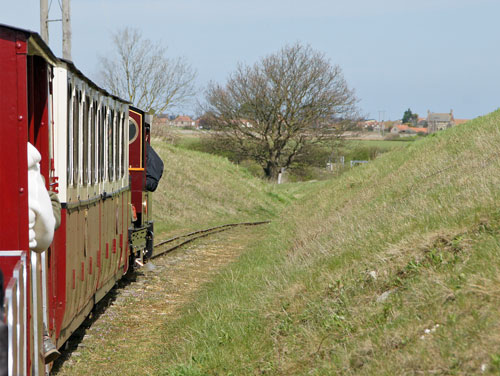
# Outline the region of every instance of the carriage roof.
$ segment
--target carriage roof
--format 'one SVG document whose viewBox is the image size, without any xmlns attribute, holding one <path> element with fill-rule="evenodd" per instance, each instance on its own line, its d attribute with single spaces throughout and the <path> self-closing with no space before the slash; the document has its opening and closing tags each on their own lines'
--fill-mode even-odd
<svg viewBox="0 0 500 376">
<path fill-rule="evenodd" d="M 49 46 L 43 41 L 40 35 L 36 32 L 3 24 L 0 24 L 0 30 L 7 29 L 17 33 L 21 33 L 25 35 L 28 48 L 28 55 L 35 56 L 39 56 L 46 60 L 50 65 L 64 68 L 65 69 L 76 75 L 90 86 L 102 93 L 104 95 L 111 97 L 116 100 L 130 105 L 130 102 L 113 94 L 110 93 L 95 83 L 78 69 L 73 62 L 62 58 L 58 58 L 51 50 Z"/>
</svg>

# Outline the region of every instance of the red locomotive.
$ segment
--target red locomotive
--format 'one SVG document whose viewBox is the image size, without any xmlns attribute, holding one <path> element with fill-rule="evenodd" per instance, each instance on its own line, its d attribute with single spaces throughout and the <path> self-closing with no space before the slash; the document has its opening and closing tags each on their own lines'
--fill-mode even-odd
<svg viewBox="0 0 500 376">
<path fill-rule="evenodd" d="M 6 156 L 0 163 L 0 195 L 2 202 L 0 221 L 0 269 L 4 276 L 6 319 L 8 330 L 8 366 L 10 375 L 43 375 L 46 369 L 42 348 L 42 334 L 44 325 L 53 341 L 59 349 L 87 316 L 93 307 L 128 270 L 135 259 L 139 263 L 152 249 L 153 225 L 151 218 L 151 196 L 147 191 L 148 171 L 149 125 L 143 111 L 129 107 L 129 103 L 106 92 L 82 74 L 71 62 L 58 59 L 36 33 L 7 26 L 0 25 L 0 148 Z M 40 254 L 29 249 L 27 147 L 29 141 L 41 154 L 40 171 L 45 179 L 46 189 L 56 192 L 61 203 L 61 226 L 55 232 L 51 246 Z"/>
<path fill-rule="evenodd" d="M 157 155 L 150 145 L 151 116 L 136 108 L 130 107 L 129 112 L 130 116 L 129 125 L 129 169 L 131 181 L 131 192 L 132 226 L 130 229 L 131 246 L 133 254 L 137 263 L 142 264 L 143 258 L 149 258 L 153 253 L 153 247 L 154 231 L 151 207 L 152 207 L 152 199 L 151 192 L 156 190 L 158 182 L 161 177 L 163 170 L 163 163 Z M 143 248 L 147 251 L 142 252 Z"/>
</svg>

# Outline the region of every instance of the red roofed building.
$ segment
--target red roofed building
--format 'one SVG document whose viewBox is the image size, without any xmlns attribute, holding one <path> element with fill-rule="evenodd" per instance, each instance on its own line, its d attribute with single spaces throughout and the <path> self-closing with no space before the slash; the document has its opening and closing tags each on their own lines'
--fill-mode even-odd
<svg viewBox="0 0 500 376">
<path fill-rule="evenodd" d="M 196 127 L 196 122 L 188 116 L 184 115 L 180 116 L 178 116 L 173 120 L 171 121 L 169 125 L 180 127 Z"/>
<path fill-rule="evenodd" d="M 397 124 L 399 125 L 395 125 L 391 130 L 391 133 L 396 134 L 415 134 L 422 133 L 427 134 L 428 132 L 428 128 L 425 128 L 411 127 L 407 125 L 401 124 Z"/>
<path fill-rule="evenodd" d="M 169 118 L 168 120 L 168 115 L 164 114 L 158 114 L 160 115 L 155 115 L 153 118 L 153 124 L 155 125 L 162 126 L 168 124 Z"/>
<path fill-rule="evenodd" d="M 460 125 L 465 123 L 470 120 L 468 119 L 454 119 L 455 123 L 455 125 Z"/>
</svg>

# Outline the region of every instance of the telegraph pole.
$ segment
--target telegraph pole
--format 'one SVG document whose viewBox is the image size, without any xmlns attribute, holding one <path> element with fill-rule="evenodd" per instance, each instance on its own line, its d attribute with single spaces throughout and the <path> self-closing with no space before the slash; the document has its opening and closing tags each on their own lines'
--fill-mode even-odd
<svg viewBox="0 0 500 376">
<path fill-rule="evenodd" d="M 62 0 L 62 16 L 63 38 L 63 58 L 67 60 L 71 60 L 71 31 L 70 8 L 70 0 Z"/>
<path fill-rule="evenodd" d="M 62 12 L 62 18 L 49 20 L 49 13 L 48 0 L 40 0 L 40 33 L 43 41 L 48 45 L 49 43 L 49 27 L 48 29 L 49 22 L 58 22 L 62 21 L 62 46 L 63 58 L 67 60 L 71 60 L 71 29 L 70 6 L 70 0 L 62 0 L 61 10 Z"/>
<path fill-rule="evenodd" d="M 49 44 L 49 40 L 48 19 L 48 0 L 40 0 L 40 31 L 42 40 L 48 45 Z"/>
<path fill-rule="evenodd" d="M 379 115 L 379 131 L 382 136 L 384 135 L 385 125 L 384 120 L 385 122 L 385 110 L 380 110 L 378 111 Z M 382 115 L 382 120 L 381 117 L 381 113 Z"/>
</svg>

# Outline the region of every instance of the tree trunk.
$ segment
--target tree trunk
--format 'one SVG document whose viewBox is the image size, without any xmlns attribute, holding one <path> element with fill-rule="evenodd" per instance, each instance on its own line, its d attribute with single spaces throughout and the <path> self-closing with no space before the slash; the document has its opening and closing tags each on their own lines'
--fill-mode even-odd
<svg viewBox="0 0 500 376">
<path fill-rule="evenodd" d="M 266 167 L 263 168 L 266 176 L 269 180 L 273 181 L 277 181 L 280 170 L 279 166 L 274 162 L 270 161 L 268 161 Z"/>
</svg>

